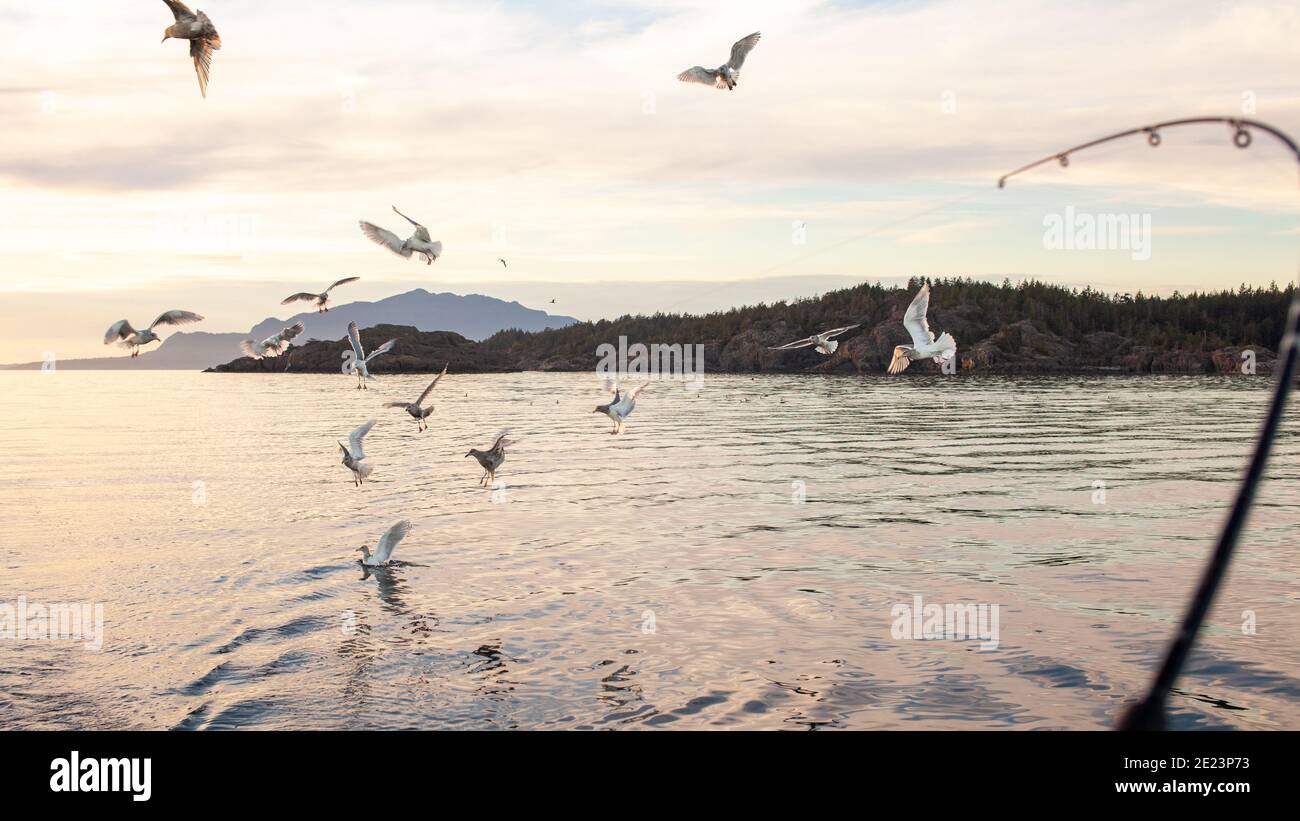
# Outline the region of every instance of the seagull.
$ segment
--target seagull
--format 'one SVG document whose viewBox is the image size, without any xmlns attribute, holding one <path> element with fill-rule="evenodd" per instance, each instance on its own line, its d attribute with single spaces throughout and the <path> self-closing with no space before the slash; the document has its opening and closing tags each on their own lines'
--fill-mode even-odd
<svg viewBox="0 0 1300 821">
<path fill-rule="evenodd" d="M 206 90 L 209 80 L 212 52 L 221 48 L 221 38 L 207 15 L 202 11 L 192 11 L 183 3 L 176 0 L 163 0 L 174 15 L 175 23 L 166 28 L 162 42 L 173 38 L 190 40 L 190 55 L 194 64 L 202 96 L 206 98 Z"/>
<path fill-rule="evenodd" d="M 348 340 L 352 348 L 353 358 L 346 364 L 346 373 L 356 373 L 358 377 L 358 389 L 366 388 L 366 382 L 370 377 L 368 366 L 369 361 L 392 350 L 396 343 L 397 339 L 391 339 L 381 345 L 367 356 L 364 351 L 356 322 L 352 320 L 348 327 Z"/>
<path fill-rule="evenodd" d="M 498 259 L 498 260 L 503 266 L 503 268 L 507 268 L 508 270 L 508 266 L 507 263 L 505 259 Z"/>
<path fill-rule="evenodd" d="M 284 352 L 290 341 L 304 330 L 304 324 L 300 321 L 259 342 L 249 339 L 241 342 L 240 346 L 246 355 L 254 359 L 261 359 L 265 357 L 275 357 L 280 355 Z"/>
<path fill-rule="evenodd" d="M 408 259 L 415 253 L 421 254 L 429 265 L 442 255 L 442 243 L 433 241 L 426 227 L 408 217 L 393 206 L 393 211 L 416 227 L 415 233 L 403 242 L 396 234 L 366 221 L 359 222 L 362 232 L 371 240 Z"/>
<path fill-rule="evenodd" d="M 201 321 L 205 318 L 193 312 L 181 310 L 169 310 L 158 316 L 145 331 L 135 330 L 127 319 L 116 321 L 105 334 L 104 341 L 106 345 L 116 341 L 124 347 L 131 349 L 131 358 L 138 357 L 140 347 L 160 339 L 153 330 L 160 325 L 183 325 Z"/>
<path fill-rule="evenodd" d="M 412 403 L 396 402 L 389 402 L 384 404 L 384 408 L 402 408 L 418 422 L 418 430 L 422 431 L 427 430 L 427 418 L 433 411 L 433 406 L 422 407 L 424 402 L 438 382 L 447 373 L 448 365 L 445 365 L 442 371 L 426 388 L 419 398 Z"/>
<path fill-rule="evenodd" d="M 374 555 L 372 556 L 368 546 L 364 545 L 356 550 L 364 555 L 360 563 L 367 567 L 379 567 L 389 565 L 392 554 L 397 544 L 407 536 L 410 530 L 410 521 L 402 520 L 390 527 L 380 539 Z"/>
<path fill-rule="evenodd" d="M 621 433 L 624 421 L 634 410 L 637 396 L 649 385 L 649 380 L 625 395 L 621 394 L 616 387 L 614 399 L 610 403 L 597 406 L 593 412 L 606 414 L 615 423 L 611 435 Z"/>
<path fill-rule="evenodd" d="M 715 88 L 733 90 L 738 83 L 741 69 L 748 54 L 760 40 L 761 34 L 757 31 L 733 44 L 729 61 L 716 69 L 707 69 L 697 65 L 676 76 L 679 81 L 697 83 L 714 86 Z"/>
<path fill-rule="evenodd" d="M 854 325 L 837 328 L 777 347 L 769 347 L 768 350 L 786 350 L 802 348 L 812 346 L 820 353 L 824 355 L 830 355 L 838 349 L 839 342 L 832 338 L 859 327 L 859 323 Z"/>
<path fill-rule="evenodd" d="M 901 373 L 910 365 L 911 361 L 929 358 L 942 365 L 952 359 L 956 353 L 956 341 L 948 332 L 943 333 L 937 340 L 927 321 L 930 291 L 929 284 L 925 283 L 909 306 L 903 317 L 903 323 L 913 339 L 913 345 L 899 345 L 895 347 L 891 361 L 888 367 L 888 373 L 893 374 Z"/>
<path fill-rule="evenodd" d="M 375 419 L 370 419 L 350 433 L 348 445 L 338 442 L 342 452 L 342 464 L 353 472 L 355 486 L 360 486 L 371 475 L 373 468 L 364 461 L 365 457 L 363 446 L 364 438 L 376 423 Z"/>
<path fill-rule="evenodd" d="M 491 481 L 495 481 L 495 472 L 504 461 L 506 456 L 505 448 L 517 442 L 506 438 L 510 430 L 506 429 L 499 433 L 491 448 L 486 451 L 481 451 L 477 449 L 471 449 L 465 457 L 474 456 L 485 472 L 479 484 L 484 487 Z"/>
<path fill-rule="evenodd" d="M 353 276 L 338 280 L 328 287 L 323 293 L 317 294 L 302 292 L 292 295 L 282 300 L 281 305 L 287 305 L 297 301 L 314 301 L 318 309 L 318 313 L 328 312 L 329 292 L 341 285 L 360 280 L 360 276 Z"/>
<path fill-rule="evenodd" d="M 554 298 L 552 298 L 549 303 L 550 304 L 554 304 L 556 303 L 556 299 Z"/>
</svg>

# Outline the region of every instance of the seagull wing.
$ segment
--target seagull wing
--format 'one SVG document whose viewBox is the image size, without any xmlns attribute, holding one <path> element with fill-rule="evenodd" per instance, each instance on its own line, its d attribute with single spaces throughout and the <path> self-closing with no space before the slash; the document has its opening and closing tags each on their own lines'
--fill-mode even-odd
<svg viewBox="0 0 1300 821">
<path fill-rule="evenodd" d="M 104 337 L 104 344 L 110 344 L 111 342 L 123 340 L 130 336 L 136 332 L 128 320 L 124 319 L 116 322 L 109 328 Z"/>
<path fill-rule="evenodd" d="M 408 534 L 410 530 L 410 521 L 404 520 L 398 522 L 389 528 L 381 538 L 377 546 L 374 560 L 379 563 L 384 563 L 388 562 L 395 548 Z"/>
<path fill-rule="evenodd" d="M 316 301 L 320 295 L 311 293 L 301 292 L 285 298 L 281 303 L 283 305 L 287 305 L 296 301 Z"/>
<path fill-rule="evenodd" d="M 717 72 L 699 66 L 695 66 L 677 75 L 678 81 L 703 84 L 711 86 L 715 84 L 717 77 Z"/>
<path fill-rule="evenodd" d="M 354 460 L 361 461 L 364 457 L 364 453 L 363 442 L 364 438 L 376 423 L 376 420 L 371 419 L 366 422 L 351 432 L 348 437 L 349 443 L 348 449 Z"/>
<path fill-rule="evenodd" d="M 423 406 L 424 402 L 439 381 L 447 372 L 449 366 L 449 362 L 441 372 L 428 386 L 420 396 L 414 403 L 417 406 Z"/>
<path fill-rule="evenodd" d="M 777 347 L 769 347 L 768 350 L 781 350 L 794 349 L 808 347 L 815 344 L 816 339 L 809 337 L 804 339 L 789 343 L 785 345 Z"/>
<path fill-rule="evenodd" d="M 411 404 L 399 401 L 391 401 L 383 404 L 383 407 L 387 409 L 395 408 L 408 409 Z"/>
<path fill-rule="evenodd" d="M 162 0 L 169 8 L 173 14 L 174 18 L 179 22 L 183 17 L 195 17 L 194 13 L 183 3 L 176 0 Z"/>
<path fill-rule="evenodd" d="M 404 241 L 392 232 L 365 221 L 360 221 L 359 224 L 363 233 L 374 242 L 387 248 L 397 254 L 407 258 L 411 257 L 412 251 L 409 247 L 405 247 Z"/>
<path fill-rule="evenodd" d="M 634 401 L 645 388 L 649 386 L 650 382 L 648 381 L 633 389 L 627 396 L 626 399 Z"/>
<path fill-rule="evenodd" d="M 339 280 L 330 285 L 324 292 L 328 293 L 338 286 L 360 280 L 360 276 L 353 276 L 351 277 L 347 277 Z"/>
<path fill-rule="evenodd" d="M 754 48 L 761 38 L 761 33 L 757 32 L 745 37 L 733 44 L 730 59 L 727 64 L 731 68 L 735 71 L 739 71 L 743 65 L 748 54 Z"/>
<path fill-rule="evenodd" d="M 366 359 L 356 322 L 352 320 L 348 327 L 348 339 L 355 356 L 358 360 L 362 360 Z"/>
<path fill-rule="evenodd" d="M 160 325 L 183 325 L 201 321 L 205 318 L 193 312 L 181 310 L 171 310 L 165 312 L 157 317 L 149 327 L 150 330 Z"/>
<path fill-rule="evenodd" d="M 896 374 L 903 372 L 910 364 L 911 360 L 905 356 L 906 346 L 896 346 L 887 373 Z"/>
<path fill-rule="evenodd" d="M 213 46 L 213 42 L 205 37 L 190 40 L 190 52 L 195 68 L 202 97 L 206 97 L 206 91 L 209 81 Z"/>
<path fill-rule="evenodd" d="M 935 337 L 929 327 L 927 317 L 930 292 L 928 282 L 921 289 L 908 308 L 903 318 L 903 324 L 911 336 L 915 347 L 924 347 L 934 342 Z"/>
<path fill-rule="evenodd" d="M 257 350 L 255 340 L 244 340 L 240 342 L 240 347 L 249 358 L 260 359 L 261 355 Z"/>
<path fill-rule="evenodd" d="M 395 345 L 397 340 L 395 339 L 390 339 L 378 347 L 367 356 L 365 357 L 366 363 L 381 355 L 391 351 Z"/>
<path fill-rule="evenodd" d="M 431 243 L 431 236 L 426 227 L 401 212 L 393 205 L 392 210 L 412 224 L 416 229 L 414 236 L 419 240 L 426 243 Z"/>
<path fill-rule="evenodd" d="M 837 328 L 827 331 L 822 334 L 825 338 L 829 339 L 842 334 L 859 327 L 859 323 L 854 325 Z"/>
<path fill-rule="evenodd" d="M 304 329 L 304 323 L 300 321 L 291 326 L 285 328 L 279 333 L 278 338 L 282 341 L 287 342 L 302 333 Z"/>
</svg>

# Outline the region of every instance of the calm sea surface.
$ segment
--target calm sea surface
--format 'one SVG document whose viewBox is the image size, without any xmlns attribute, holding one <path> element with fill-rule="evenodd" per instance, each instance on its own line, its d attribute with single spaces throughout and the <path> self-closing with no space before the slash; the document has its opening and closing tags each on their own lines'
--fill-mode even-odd
<svg viewBox="0 0 1300 821">
<path fill-rule="evenodd" d="M 0 639 L 0 728 L 1007 728 L 1106 728 L 1149 679 L 1222 518 L 1267 398 L 1267 378 L 828 378 L 707 376 L 702 392 L 659 382 L 644 391 L 622 437 L 591 409 L 606 398 L 591 375 L 448 375 L 435 391 L 429 432 L 380 402 L 417 396 L 430 377 L 379 376 L 364 393 L 346 376 L 57 372 L 0 373 L 0 605 L 102 604 L 104 643 Z M 1238 560 L 1175 702 L 1177 728 L 1300 728 L 1300 404 L 1292 406 Z M 893 607 L 922 603 L 998 605 L 997 649 L 972 640 L 895 637 Z M 404 517 L 414 525 L 391 570 L 364 574 L 353 551 Z M 338 460 L 335 441 L 370 416 L 380 419 L 366 444 L 375 475 L 359 490 Z M 477 487 L 481 469 L 464 455 L 509 425 L 516 436 L 494 490 Z"/>
</svg>

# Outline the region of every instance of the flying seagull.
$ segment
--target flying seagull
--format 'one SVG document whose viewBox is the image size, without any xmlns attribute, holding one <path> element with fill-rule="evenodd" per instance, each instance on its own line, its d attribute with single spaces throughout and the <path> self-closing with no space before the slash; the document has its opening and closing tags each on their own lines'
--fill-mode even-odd
<svg viewBox="0 0 1300 821">
<path fill-rule="evenodd" d="M 250 339 L 241 341 L 240 346 L 246 355 L 254 359 L 261 359 L 265 357 L 275 357 L 282 354 L 291 340 L 304 330 L 304 324 L 300 321 L 259 342 Z"/>
<path fill-rule="evenodd" d="M 433 411 L 433 406 L 422 407 L 424 402 L 438 382 L 447 372 L 448 365 L 445 365 L 441 373 L 429 384 L 421 395 L 413 403 L 395 402 L 384 403 L 384 408 L 402 408 L 418 422 L 418 430 L 422 431 L 427 430 L 427 418 Z"/>
<path fill-rule="evenodd" d="M 375 419 L 370 419 L 350 433 L 348 445 L 338 442 L 342 452 L 342 464 L 352 471 L 355 485 L 360 486 L 371 474 L 374 468 L 364 461 L 365 457 L 363 445 L 364 438 L 375 424 Z"/>
<path fill-rule="evenodd" d="M 505 460 L 506 455 L 505 450 L 507 446 L 515 444 L 515 441 L 506 438 L 510 430 L 506 429 L 499 433 L 491 448 L 486 451 L 481 451 L 477 449 L 472 449 L 466 454 L 466 458 L 473 455 L 485 471 L 479 482 L 480 486 L 485 486 L 491 481 L 495 481 L 495 472 Z"/>
<path fill-rule="evenodd" d="M 292 295 L 282 300 L 281 305 L 287 305 L 297 301 L 306 301 L 315 302 L 319 313 L 328 312 L 329 293 L 335 288 L 341 285 L 360 280 L 358 275 L 341 279 L 333 283 L 322 293 L 318 294 L 302 292 Z"/>
<path fill-rule="evenodd" d="M 715 88 L 733 90 L 738 83 L 741 69 L 748 54 L 760 40 L 761 34 L 756 31 L 733 44 L 729 61 L 716 69 L 707 69 L 700 66 L 693 67 L 676 76 L 679 81 L 697 83 L 714 86 Z"/>
<path fill-rule="evenodd" d="M 131 358 L 138 357 L 140 347 L 160 339 L 153 329 L 161 325 L 183 325 L 201 321 L 205 318 L 193 312 L 181 310 L 169 310 L 160 315 L 143 331 L 135 330 L 127 319 L 116 321 L 105 334 L 104 341 L 106 345 L 116 341 L 124 347 L 131 349 Z"/>
<path fill-rule="evenodd" d="M 503 268 L 509 268 L 505 259 L 498 259 L 498 260 L 503 266 Z"/>
<path fill-rule="evenodd" d="M 770 347 L 769 350 L 788 350 L 813 346 L 820 354 L 829 355 L 838 350 L 839 342 L 832 338 L 859 327 L 858 323 L 853 325 L 837 328 L 777 347 Z"/>
<path fill-rule="evenodd" d="M 389 565 L 395 546 L 407 536 L 410 530 L 410 521 L 402 520 L 391 526 L 380 539 L 373 557 L 368 546 L 364 545 L 356 549 L 364 555 L 360 561 L 362 565 L 369 567 L 379 567 Z"/>
<path fill-rule="evenodd" d="M 396 339 L 391 339 L 381 345 L 367 356 L 364 351 L 356 322 L 349 322 L 348 331 L 348 340 L 352 349 L 353 357 L 347 362 L 346 369 L 348 373 L 356 373 L 358 377 L 358 389 L 366 388 L 366 381 L 370 378 L 368 363 L 373 359 L 392 350 L 396 343 Z"/>
<path fill-rule="evenodd" d="M 936 340 L 934 333 L 930 330 L 927 318 L 930 292 L 929 284 L 925 283 L 907 309 L 903 318 L 903 323 L 913 339 L 913 345 L 899 345 L 895 347 L 891 361 L 888 367 L 888 373 L 893 374 L 901 373 L 910 365 L 911 361 L 929 358 L 942 365 L 952 359 L 956 352 L 956 340 L 946 331 Z"/>
<path fill-rule="evenodd" d="M 404 241 L 395 234 L 366 221 L 359 222 L 362 232 L 371 240 L 408 259 L 415 253 L 421 254 L 429 265 L 442 255 L 442 243 L 433 241 L 427 228 L 399 211 L 393 205 L 393 211 L 411 223 L 416 229 L 413 235 Z"/>
<path fill-rule="evenodd" d="M 190 53 L 197 75 L 202 96 L 206 98 L 206 90 L 209 80 L 212 52 L 221 48 L 221 38 L 207 15 L 202 11 L 192 11 L 183 3 L 176 0 L 163 0 L 174 15 L 175 23 L 166 28 L 162 42 L 173 38 L 190 40 Z"/>
<path fill-rule="evenodd" d="M 637 396 L 649 385 L 648 381 L 626 394 L 622 394 L 616 387 L 614 399 L 610 403 L 597 406 L 593 412 L 603 413 L 613 420 L 614 426 L 611 435 L 621 433 L 624 421 L 634 410 Z"/>
</svg>

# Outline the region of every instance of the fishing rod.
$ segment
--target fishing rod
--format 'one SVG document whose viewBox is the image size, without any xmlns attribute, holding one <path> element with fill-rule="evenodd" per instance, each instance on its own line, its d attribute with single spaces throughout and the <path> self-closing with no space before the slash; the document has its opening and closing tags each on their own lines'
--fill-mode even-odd
<svg viewBox="0 0 1300 821">
<path fill-rule="evenodd" d="M 1300 287 L 1293 297 L 1278 355 L 1277 381 L 1257 442 L 1214 550 L 1200 578 L 1193 597 L 1155 678 L 1143 698 L 1129 707 L 1119 722 L 1118 729 L 1126 731 L 1166 729 L 1166 701 L 1183 668 L 1230 564 L 1279 427 L 1296 372 L 1298 336 L 1300 332 Z M 1162 143 L 1161 130 L 1183 126 L 1213 123 L 1228 125 L 1232 131 L 1232 143 L 1243 150 L 1252 146 L 1254 130 L 1269 134 L 1283 144 L 1300 164 L 1300 148 L 1290 136 L 1274 127 L 1251 119 L 1216 117 L 1199 117 L 1167 121 L 1115 133 L 1046 157 L 1010 172 L 998 180 L 998 188 L 1004 188 L 1008 179 L 1053 161 L 1067 168 L 1072 154 L 1103 144 L 1144 133 L 1152 148 Z"/>
</svg>

